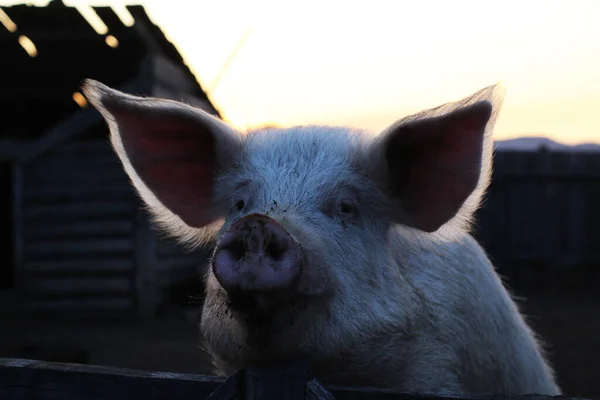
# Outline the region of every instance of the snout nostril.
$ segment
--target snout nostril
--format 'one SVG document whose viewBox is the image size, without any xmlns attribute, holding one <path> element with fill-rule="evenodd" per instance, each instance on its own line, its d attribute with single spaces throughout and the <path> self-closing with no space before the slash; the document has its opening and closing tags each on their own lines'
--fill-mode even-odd
<svg viewBox="0 0 600 400">
<path fill-rule="evenodd" d="M 242 241 L 238 240 L 237 240 L 233 242 L 228 246 L 227 245 L 227 250 L 231 255 L 234 260 L 234 261 L 238 261 L 243 258 L 246 252 L 246 249 Z"/>
<path fill-rule="evenodd" d="M 224 234 L 215 250 L 212 262 L 212 272 L 220 285 L 232 299 L 241 299 L 241 303 L 245 305 L 252 304 L 250 299 L 246 301 L 246 295 L 252 294 L 254 300 L 257 291 L 263 293 L 258 297 L 259 303 L 251 308 L 262 307 L 269 302 L 274 293 L 289 290 L 294 291 L 303 269 L 303 257 L 301 248 L 284 228 L 277 221 L 261 216 L 254 216 L 237 222 Z"/>
<path fill-rule="evenodd" d="M 285 246 L 279 241 L 277 240 L 272 240 L 267 246 L 266 251 L 267 255 L 272 259 L 276 261 L 280 261 L 283 256 L 286 250 Z"/>
</svg>

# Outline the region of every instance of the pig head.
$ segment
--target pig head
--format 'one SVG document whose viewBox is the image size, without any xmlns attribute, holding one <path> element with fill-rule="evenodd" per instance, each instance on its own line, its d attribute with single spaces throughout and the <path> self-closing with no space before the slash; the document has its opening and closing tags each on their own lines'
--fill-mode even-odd
<svg viewBox="0 0 600 400">
<path fill-rule="evenodd" d="M 310 361 L 314 375 L 328 383 L 375 386 L 406 391 L 435 392 L 560 393 L 541 348 L 483 251 L 469 233 L 469 224 L 489 182 L 492 154 L 491 135 L 503 94 L 497 86 L 488 87 L 463 100 L 401 119 L 377 136 L 344 127 L 300 126 L 284 129 L 267 128 L 242 134 L 210 114 L 178 102 L 125 94 L 88 79 L 83 92 L 109 123 L 112 144 L 132 182 L 159 224 L 172 235 L 193 246 L 214 238 L 217 244 L 205 278 L 206 296 L 200 328 L 207 348 L 212 355 L 219 374 L 230 374 L 250 363 L 270 362 L 292 357 L 304 357 Z"/>
</svg>

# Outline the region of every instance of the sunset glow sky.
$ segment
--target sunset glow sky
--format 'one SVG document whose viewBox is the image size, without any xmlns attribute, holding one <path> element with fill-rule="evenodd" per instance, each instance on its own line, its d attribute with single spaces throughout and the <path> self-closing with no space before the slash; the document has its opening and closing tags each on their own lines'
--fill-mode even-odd
<svg viewBox="0 0 600 400">
<path fill-rule="evenodd" d="M 507 91 L 502 113 L 496 127 L 496 139 L 524 136 L 546 136 L 564 143 L 600 142 L 600 0 L 543 0 L 361 1 L 306 0 L 302 2 L 263 0 L 193 0 L 82 1 L 72 0 L 65 3 L 104 5 L 141 4 L 179 50 L 226 119 L 239 128 L 268 124 L 286 125 L 312 123 L 327 123 L 349 125 L 377 131 L 407 114 L 461 98 L 489 85 L 500 81 Z M 217 78 L 226 61 L 244 36 L 244 44 L 218 82 Z M 0 5 L 8 5 L 19 1 L 0 1 Z"/>
</svg>

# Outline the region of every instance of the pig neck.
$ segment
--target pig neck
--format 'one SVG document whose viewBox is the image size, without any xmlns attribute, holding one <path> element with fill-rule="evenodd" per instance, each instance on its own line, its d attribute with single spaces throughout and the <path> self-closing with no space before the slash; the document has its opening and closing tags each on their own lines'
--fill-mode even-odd
<svg viewBox="0 0 600 400">
<path fill-rule="evenodd" d="M 444 271 L 460 267 L 460 247 L 476 245 L 468 233 L 446 231 L 436 235 L 424 234 L 398 227 L 390 229 L 389 244 L 390 251 L 385 261 L 391 267 L 384 274 L 379 292 L 389 294 L 384 298 L 391 302 L 389 307 L 384 306 L 388 314 L 387 319 L 395 322 L 372 331 L 365 332 L 348 341 L 344 351 L 322 358 L 315 358 L 311 370 L 317 379 L 328 384 L 348 386 L 367 386 L 406 391 L 422 391 L 444 389 L 439 382 L 432 380 L 431 387 L 413 376 L 415 371 L 429 369 L 430 365 L 437 364 L 437 368 L 446 369 L 441 365 L 446 355 L 453 353 L 453 349 L 444 339 L 444 333 L 440 331 L 440 315 L 436 310 L 439 306 L 438 301 L 446 301 L 443 296 L 444 289 L 436 289 L 434 276 Z M 454 390 L 453 382 L 447 382 L 448 390 Z M 407 386 L 408 381 L 420 386 Z M 365 325 L 373 327 L 375 323 Z"/>
<path fill-rule="evenodd" d="M 397 315 L 397 323 L 381 326 L 376 330 L 365 331 L 347 342 L 344 350 L 322 358 L 318 356 L 312 359 L 311 371 L 317 379 L 326 384 L 346 386 L 361 386 L 400 390 L 412 390 L 404 384 L 410 380 L 412 364 L 426 361 L 420 360 L 417 353 L 424 343 L 430 340 L 438 341 L 435 337 L 435 317 L 425 296 L 419 288 L 413 286 L 412 282 L 401 279 L 403 290 L 399 291 L 397 287 L 392 288 L 393 281 L 388 281 L 388 287 L 381 288 L 382 292 L 396 294 L 389 296 L 406 305 L 406 309 L 399 311 Z M 373 323 L 369 325 L 372 329 L 377 324 Z"/>
<path fill-rule="evenodd" d="M 424 316 L 423 321 L 413 321 L 385 329 L 378 332 L 371 332 L 368 337 L 364 337 L 357 341 L 354 346 L 330 358 L 314 360 L 311 371 L 317 379 L 326 384 L 345 386 L 361 386 L 405 390 L 403 382 L 408 381 L 409 371 L 410 363 L 420 362 L 414 358 L 414 349 L 420 345 L 422 329 L 430 330 L 424 326 L 429 323 Z M 411 328 L 410 325 L 423 325 L 423 328 Z"/>
</svg>

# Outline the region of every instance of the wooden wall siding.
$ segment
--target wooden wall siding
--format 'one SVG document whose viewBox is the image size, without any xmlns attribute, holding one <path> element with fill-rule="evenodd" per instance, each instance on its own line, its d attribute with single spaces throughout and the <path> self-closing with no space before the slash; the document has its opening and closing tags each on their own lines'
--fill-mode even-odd
<svg viewBox="0 0 600 400">
<path fill-rule="evenodd" d="M 127 6 L 136 22 L 132 27 L 126 27 L 109 7 L 93 7 L 108 28 L 108 33 L 118 38 L 119 46 L 113 49 L 106 44 L 104 35 L 98 35 L 77 11 L 56 0 L 45 7 L 18 5 L 1 8 L 19 26 L 16 32 L 0 31 L 9 59 L 13 60 L 10 81 L 3 88 L 8 112 L 3 115 L 4 129 L 0 136 L 0 157 L 12 164 L 13 245 L 15 250 L 16 290 L 22 298 L 25 309 L 54 311 L 81 310 L 122 310 L 150 314 L 165 300 L 163 288 L 177 281 L 197 277 L 199 259 L 203 259 L 203 252 L 183 253 L 177 245 L 164 244 L 154 233 L 139 200 L 108 143 L 108 129 L 98 112 L 89 107 L 82 109 L 72 100 L 73 92 L 79 91 L 83 78 L 93 78 L 124 91 L 144 95 L 162 95 L 196 105 L 215 115 L 219 115 L 174 46 L 148 17 L 142 6 Z M 37 57 L 29 57 L 18 44 L 18 35 L 26 35 L 36 43 L 39 53 Z"/>
<path fill-rule="evenodd" d="M 493 180 L 483 207 L 478 214 L 475 233 L 498 265 L 520 264 L 541 264 L 551 267 L 569 267 L 593 264 L 600 264 L 600 192 L 600 153 L 550 152 L 542 151 L 537 153 L 527 152 L 497 152 L 495 158 L 495 170 Z"/>
<path fill-rule="evenodd" d="M 33 162 L 22 167 L 22 203 L 23 243 L 20 275 L 26 308 L 38 310 L 88 310 L 99 309 L 132 310 L 135 306 L 135 261 L 134 256 L 135 218 L 139 208 L 139 201 L 132 190 L 126 176 L 106 139 L 87 141 L 79 140 L 70 142 L 41 156 Z"/>
<path fill-rule="evenodd" d="M 18 234 L 22 236 L 19 258 L 19 285 L 26 309 L 37 311 L 89 311 L 137 313 L 141 315 L 152 315 L 166 300 L 166 290 L 169 286 L 191 279 L 198 279 L 208 253 L 205 248 L 189 251 L 174 240 L 166 237 L 150 223 L 149 216 L 131 185 L 108 141 L 106 127 L 99 127 L 46 153 L 21 167 L 22 195 L 20 199 L 22 217 Z"/>
<path fill-rule="evenodd" d="M 157 280 L 162 287 L 164 287 L 175 284 L 179 282 L 191 279 L 200 279 L 201 274 L 205 269 L 210 251 L 209 247 L 202 247 L 195 250 L 191 250 L 171 239 L 164 236 L 161 232 L 154 229 L 153 232 L 155 236 L 156 272 Z"/>
</svg>

